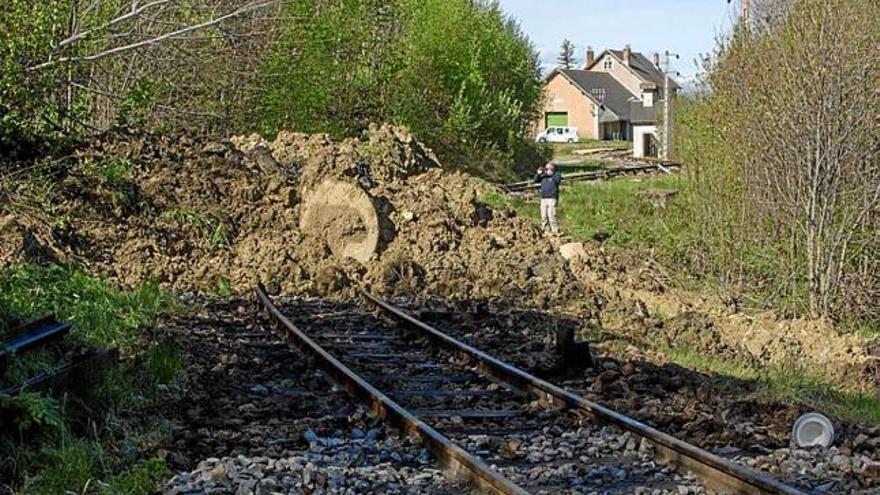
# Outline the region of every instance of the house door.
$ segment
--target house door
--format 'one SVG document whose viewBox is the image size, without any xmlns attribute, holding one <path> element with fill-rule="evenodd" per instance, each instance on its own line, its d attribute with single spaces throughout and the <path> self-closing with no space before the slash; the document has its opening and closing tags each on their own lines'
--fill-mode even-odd
<svg viewBox="0 0 880 495">
<path fill-rule="evenodd" d="M 567 112 L 547 112 L 545 116 L 545 128 L 554 127 L 568 127 L 568 123 L 569 121 Z"/>
<path fill-rule="evenodd" d="M 643 156 L 648 157 L 656 158 L 658 155 L 658 145 L 656 137 L 651 133 L 646 133 L 642 136 L 644 136 L 643 146 L 644 146 L 643 152 Z"/>
</svg>

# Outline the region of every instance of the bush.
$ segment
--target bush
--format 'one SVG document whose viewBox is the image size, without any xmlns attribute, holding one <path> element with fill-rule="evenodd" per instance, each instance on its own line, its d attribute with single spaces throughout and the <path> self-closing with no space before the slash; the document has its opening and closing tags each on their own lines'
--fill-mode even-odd
<svg viewBox="0 0 880 495">
<path fill-rule="evenodd" d="M 741 26 L 709 65 L 705 94 L 681 106 L 676 120 L 678 157 L 685 165 L 692 186 L 694 214 L 713 272 L 742 291 L 751 292 L 769 306 L 784 305 L 803 313 L 878 321 L 880 317 L 880 243 L 877 207 L 880 191 L 880 129 L 875 120 L 880 111 L 880 94 L 876 90 L 879 75 L 875 52 L 880 40 L 880 5 L 876 2 L 852 2 L 845 0 L 798 0 L 786 2 L 764 1 L 756 6 L 762 14 L 751 26 Z"/>
<path fill-rule="evenodd" d="M 70 337 L 77 344 L 119 348 L 129 359 L 104 369 L 104 373 L 84 383 L 70 383 L 65 391 L 70 394 L 58 398 L 42 393 L 28 392 L 12 398 L 0 396 L 0 477 L 13 486 L 23 486 L 24 492 L 37 494 L 78 493 L 139 494 L 154 493 L 168 470 L 162 461 L 138 459 L 140 449 L 105 449 L 104 445 L 117 445 L 135 435 L 154 438 L 156 426 L 149 421 L 127 424 L 124 418 L 157 400 L 161 389 L 177 380 L 185 364 L 181 353 L 172 344 L 152 342 L 143 332 L 144 327 L 154 324 L 159 314 L 174 307 L 169 298 L 153 284 L 136 290 L 120 291 L 74 268 L 27 265 L 0 270 L 0 334 L 17 321 L 50 314 L 73 325 Z M 70 346 L 55 343 L 40 349 L 16 355 L 0 375 L 0 388 L 19 383 L 39 371 L 54 368 L 60 364 L 60 351 Z M 153 448 L 156 440 L 146 447 Z"/>
<path fill-rule="evenodd" d="M 42 153 L 48 145 L 56 145 L 68 137 L 65 128 L 66 115 L 76 109 L 58 91 L 58 81 L 66 78 L 62 70 L 48 70 L 33 74 L 26 72 L 26 68 L 33 62 L 46 59 L 50 56 L 57 28 L 66 24 L 68 2 L 63 0 L 45 0 L 36 4 L 29 0 L 7 0 L 0 11 L 0 163 L 9 158 L 23 159 Z"/>
<path fill-rule="evenodd" d="M 507 171 L 517 159 L 535 151 L 533 146 L 527 146 L 526 132 L 542 104 L 543 91 L 537 54 L 517 24 L 503 14 L 497 4 L 462 0 L 398 0 L 394 1 L 298 0 L 285 5 L 290 23 L 284 26 L 284 38 L 266 59 L 258 116 L 263 131 L 269 135 L 283 129 L 328 133 L 340 138 L 358 134 L 372 122 L 391 122 L 409 127 L 418 138 L 434 148 L 448 163 L 490 173 Z"/>
</svg>

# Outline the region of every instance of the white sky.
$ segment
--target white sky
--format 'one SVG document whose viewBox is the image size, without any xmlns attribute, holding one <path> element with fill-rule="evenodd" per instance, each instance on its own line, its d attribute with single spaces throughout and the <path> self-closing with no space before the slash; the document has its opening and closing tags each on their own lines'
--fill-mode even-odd
<svg viewBox="0 0 880 495">
<path fill-rule="evenodd" d="M 717 35 L 729 32 L 740 8 L 740 0 L 733 0 L 729 5 L 727 0 L 499 0 L 503 9 L 521 22 L 524 29 L 540 52 L 545 68 L 553 68 L 562 41 L 567 38 L 575 43 L 578 63 L 582 63 L 587 46 L 592 46 L 598 53 L 607 48 L 622 49 L 627 43 L 650 58 L 652 53 L 669 50 L 682 56 L 673 66 L 686 80 L 698 72 L 694 61 L 701 55 L 712 51 Z"/>
</svg>

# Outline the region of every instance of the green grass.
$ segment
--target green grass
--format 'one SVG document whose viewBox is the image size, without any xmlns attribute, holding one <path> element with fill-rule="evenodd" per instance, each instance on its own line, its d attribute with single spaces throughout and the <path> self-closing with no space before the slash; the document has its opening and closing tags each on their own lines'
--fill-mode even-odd
<svg viewBox="0 0 880 495">
<path fill-rule="evenodd" d="M 688 237 L 694 234 L 688 227 L 687 212 L 679 203 L 685 192 L 679 176 L 663 176 L 640 181 L 624 180 L 563 183 L 558 212 L 563 230 L 577 240 L 601 239 L 614 247 L 657 247 L 674 256 L 683 256 L 683 248 L 694 241 Z M 512 208 L 523 217 L 539 220 L 538 200 L 526 201 L 497 194 L 498 198 L 490 195 L 482 199 L 491 205 Z M 644 194 L 650 190 L 676 190 L 679 194 L 666 209 L 660 209 Z"/>
<path fill-rule="evenodd" d="M 161 459 L 145 459 L 117 469 L 118 473 L 110 476 L 104 480 L 97 478 L 101 473 L 111 470 L 115 461 L 112 456 L 99 442 L 81 439 L 67 439 L 59 445 L 45 448 L 36 455 L 39 462 L 47 467 L 34 476 L 29 477 L 22 492 L 31 495 L 55 495 L 67 493 L 104 495 L 135 495 L 156 493 L 160 485 L 170 474 L 170 470 Z"/>
<path fill-rule="evenodd" d="M 138 342 L 138 329 L 153 324 L 159 315 L 170 308 L 173 300 L 160 290 L 157 285 L 149 283 L 136 290 L 120 291 L 114 289 L 104 282 L 81 271 L 56 265 L 45 267 L 33 265 L 25 265 L 0 271 L 0 293 L 4 294 L 0 302 L 0 332 L 9 327 L 13 318 L 25 319 L 49 315 L 70 323 L 73 327 L 71 337 L 84 344 L 121 347 L 124 351 Z"/>
<path fill-rule="evenodd" d="M 204 213 L 186 208 L 179 208 L 166 211 L 160 217 L 164 219 L 192 225 L 197 228 L 205 232 L 205 242 L 212 248 L 217 248 L 229 245 L 228 228 L 221 212 Z"/>
<path fill-rule="evenodd" d="M 732 360 L 710 356 L 691 349 L 677 347 L 660 349 L 672 362 L 689 369 L 717 374 L 726 377 L 758 383 L 758 390 L 755 399 L 785 403 L 800 404 L 809 408 L 821 411 L 833 417 L 849 421 L 875 425 L 880 425 L 880 396 L 853 388 L 841 388 L 840 384 L 831 382 L 801 370 L 774 368 L 757 369 Z"/>
<path fill-rule="evenodd" d="M 114 156 L 105 156 L 101 160 L 97 160 L 90 158 L 85 158 L 75 167 L 74 171 L 81 174 L 99 179 L 109 186 L 119 186 L 124 184 L 131 180 L 133 176 L 133 166 L 130 161 Z"/>
<path fill-rule="evenodd" d="M 185 365 L 182 353 L 172 343 L 155 341 L 143 330 L 154 325 L 161 314 L 178 309 L 172 298 L 153 284 L 130 290 L 120 290 L 79 270 L 55 265 L 47 266 L 23 265 L 0 270 L 0 333 L 18 321 L 49 314 L 72 324 L 72 332 L 64 341 L 35 352 L 29 351 L 17 355 L 0 376 L 0 384 L 7 385 L 19 382 L 37 371 L 58 366 L 60 347 L 81 346 L 119 349 L 125 359 L 84 383 L 70 384 L 70 395 L 57 396 L 34 392 L 0 399 L 0 477 L 28 494 L 88 493 L 93 494 L 153 494 L 167 471 L 162 461 L 145 459 L 138 453 L 153 451 L 160 440 L 171 433 L 157 426 L 131 419 L 159 398 L 162 388 L 174 384 L 180 377 Z M 122 444 L 132 447 L 116 448 Z"/>
</svg>

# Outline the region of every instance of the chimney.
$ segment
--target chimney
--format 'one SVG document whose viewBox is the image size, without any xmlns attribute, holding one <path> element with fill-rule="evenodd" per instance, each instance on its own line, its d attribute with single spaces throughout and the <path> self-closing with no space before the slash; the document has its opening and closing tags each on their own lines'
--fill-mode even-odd
<svg viewBox="0 0 880 495">
<path fill-rule="evenodd" d="M 632 50 L 630 45 L 626 45 L 623 51 L 623 63 L 629 66 L 631 61 Z"/>
<path fill-rule="evenodd" d="M 585 69 L 590 67 L 591 66 L 592 66 L 595 61 L 595 53 L 592 47 L 588 47 L 587 49 L 585 61 Z"/>
<path fill-rule="evenodd" d="M 654 65 L 658 68 L 660 68 L 660 56 L 659 52 L 655 52 L 653 55 Z"/>
</svg>

